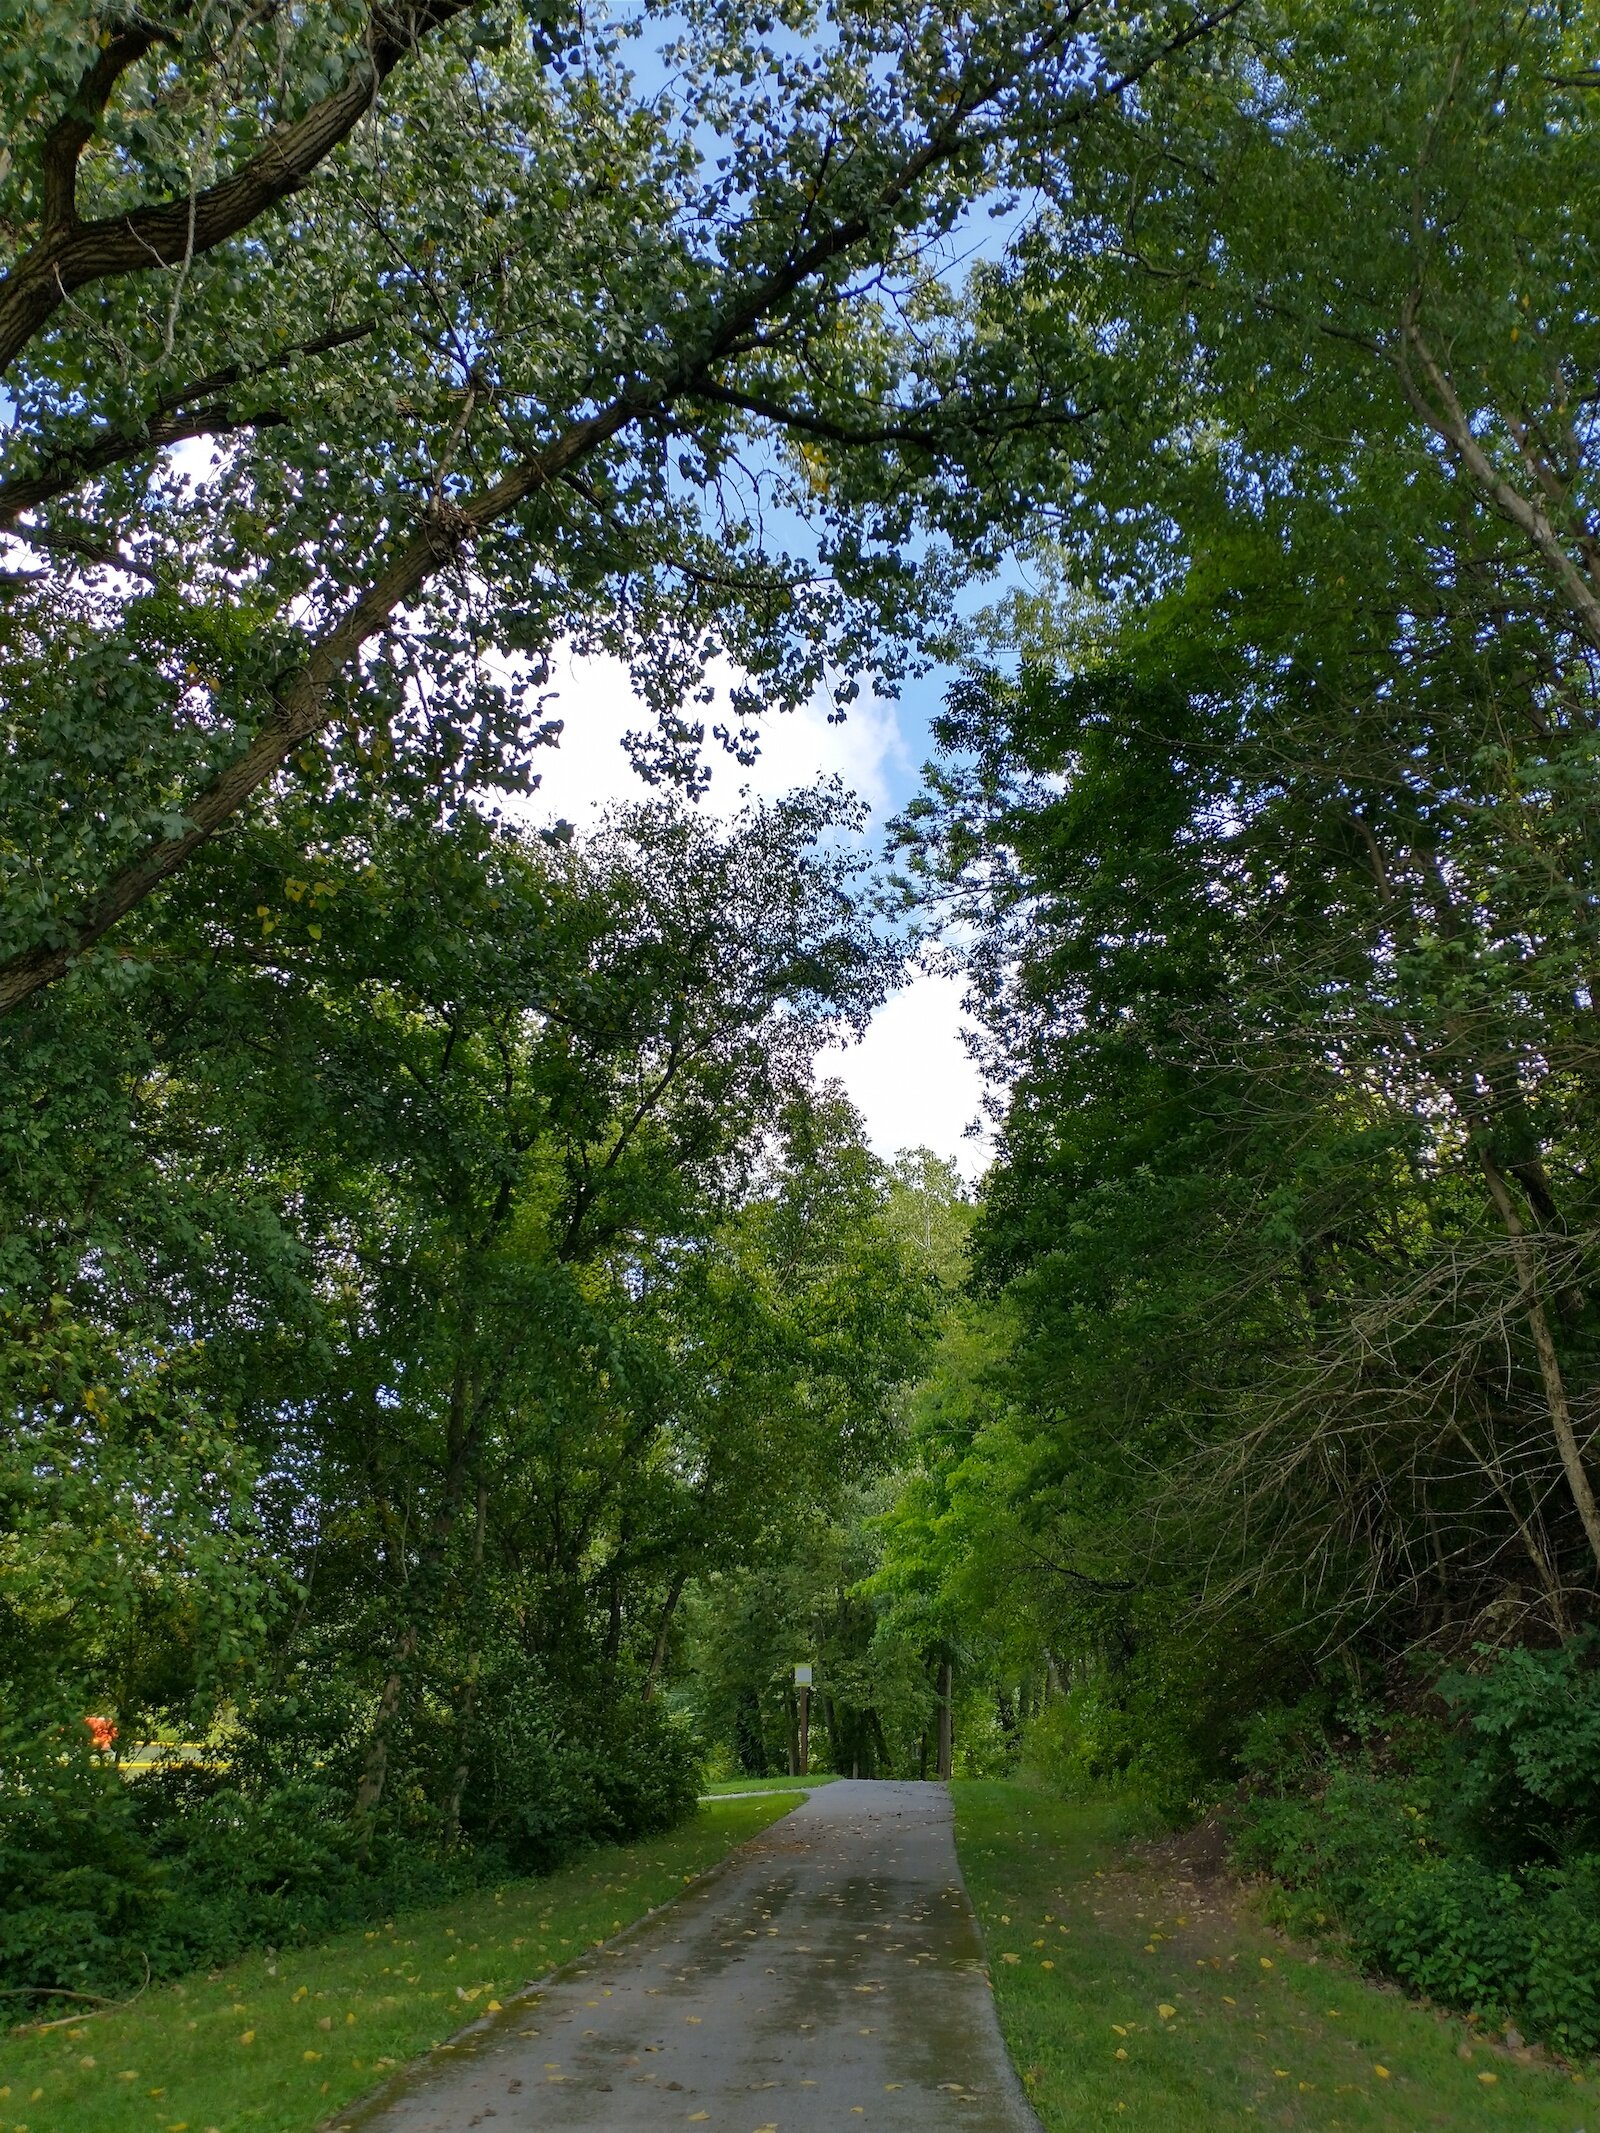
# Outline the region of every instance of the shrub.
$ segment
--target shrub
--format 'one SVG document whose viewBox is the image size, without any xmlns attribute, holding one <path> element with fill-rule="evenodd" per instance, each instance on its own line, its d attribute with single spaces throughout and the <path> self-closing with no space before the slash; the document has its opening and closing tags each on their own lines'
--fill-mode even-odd
<svg viewBox="0 0 1600 2133">
<path fill-rule="evenodd" d="M 1496 2016 L 1514 2015 L 1525 2030 L 1576 2052 L 1600 2049 L 1600 1693 L 1591 1640 L 1583 1638 L 1556 1652 L 1504 1652 L 1476 1674 L 1450 1676 L 1439 1686 L 1457 1724 L 1396 1726 L 1383 1760 L 1339 1761 L 1316 1750 L 1290 1713 L 1261 1736 L 1258 1774 L 1267 1783 L 1246 1808 L 1234 1845 L 1237 1863 L 1273 1877 L 1284 1921 L 1301 1926 L 1336 1925 L 1356 1959 L 1445 2004 Z"/>
<path fill-rule="evenodd" d="M 535 1676 L 526 1672 L 489 1685 L 480 1777 L 467 1808 L 468 1826 L 479 1838 L 493 1843 L 519 1871 L 544 1870 L 587 1844 L 666 1829 L 693 1809 L 699 1789 L 700 1753 L 689 1730 L 655 1702 L 623 1697 L 606 1712 L 561 1714 Z"/>
<path fill-rule="evenodd" d="M 113 1992 L 140 1982 L 146 1960 L 157 1977 L 230 1959 L 257 1945 L 293 1945 L 512 1873 L 544 1872 L 592 1844 L 661 1831 L 694 1808 L 700 1763 L 693 1737 L 655 1704 L 624 1698 L 603 1714 L 562 1713 L 528 1673 L 486 1698 L 458 1844 L 447 1843 L 434 1809 L 419 1810 L 404 1774 L 420 1753 L 458 1753 L 457 1736 L 418 1728 L 402 1745 L 387 1814 L 364 1851 L 350 1816 L 360 1736 L 351 1711 L 332 1698 L 275 1698 L 269 1722 L 241 1732 L 222 1766 L 177 1765 L 129 1777 L 92 1752 L 88 1732 L 62 1728 L 11 1748 L 0 1767 L 0 1974 L 9 1984 Z"/>
<path fill-rule="evenodd" d="M 1439 1695 L 1468 1723 L 1457 1730 L 1453 1794 L 1468 1840 L 1518 1862 L 1540 1853 L 1553 1858 L 1600 1851 L 1600 1668 L 1595 1637 L 1587 1634 L 1553 1650 L 1516 1649 L 1499 1653 L 1478 1673 L 1452 1672 L 1439 1683 Z"/>
<path fill-rule="evenodd" d="M 104 1983 L 137 1982 L 142 1973 L 141 1948 L 151 1940 L 165 1894 L 162 1877 L 138 1828 L 135 1804 L 113 1765 L 90 1756 L 87 1733 L 81 1748 L 71 1734 L 52 1734 L 15 1746 L 0 1770 L 0 1975 L 13 1982 L 92 1990 Z"/>
</svg>

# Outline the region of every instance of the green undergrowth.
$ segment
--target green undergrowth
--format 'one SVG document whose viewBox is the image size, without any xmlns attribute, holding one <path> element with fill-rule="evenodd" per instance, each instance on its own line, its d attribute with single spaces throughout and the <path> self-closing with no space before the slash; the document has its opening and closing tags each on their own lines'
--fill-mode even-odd
<svg viewBox="0 0 1600 2133">
<path fill-rule="evenodd" d="M 1408 2128 L 1501 2129 L 1501 2133 L 1573 2133 L 1600 2123 L 1595 2080 L 1490 2046 L 1481 2036 L 1278 1936 L 1220 1883 L 1131 1845 L 1139 1827 L 1123 1806 L 1069 1804 L 1023 1782 L 967 1781 L 954 1788 L 961 1867 L 982 1925 L 1000 2019 L 1011 2055 L 1048 2133 L 1114 2126 L 1128 2133 L 1227 2133 L 1264 2125 L 1324 2133 L 1399 2133 Z"/>
<path fill-rule="evenodd" d="M 737 1777 L 708 1782 L 703 1788 L 702 1797 L 760 1792 L 808 1792 L 837 1781 L 835 1772 L 798 1778 L 786 1776 L 770 1777 Z"/>
<path fill-rule="evenodd" d="M 526 1982 L 574 1959 L 671 1897 L 737 1845 L 792 1809 L 792 1794 L 712 1804 L 669 1833 L 597 1851 L 548 1876 L 512 1882 L 279 1956 L 264 1954 L 145 1993 L 130 2007 L 43 2033 L 13 2034 L 0 2043 L 0 2133 L 305 2133 L 405 2062 L 430 2049 Z"/>
</svg>

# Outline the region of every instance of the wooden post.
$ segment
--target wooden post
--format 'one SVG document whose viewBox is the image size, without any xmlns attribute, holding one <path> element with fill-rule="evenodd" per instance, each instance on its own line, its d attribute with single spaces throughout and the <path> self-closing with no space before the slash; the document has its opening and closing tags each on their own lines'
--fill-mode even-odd
<svg viewBox="0 0 1600 2133">
<path fill-rule="evenodd" d="M 938 1696 L 937 1773 L 938 1781 L 947 1782 L 951 1779 L 953 1768 L 953 1719 L 952 1706 L 953 1668 L 948 1658 L 940 1663 Z"/>
</svg>

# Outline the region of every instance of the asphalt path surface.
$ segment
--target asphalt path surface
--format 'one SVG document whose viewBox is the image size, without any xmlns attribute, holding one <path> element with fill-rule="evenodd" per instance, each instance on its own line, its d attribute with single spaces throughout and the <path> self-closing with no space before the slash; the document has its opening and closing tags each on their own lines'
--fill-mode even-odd
<svg viewBox="0 0 1600 2133">
<path fill-rule="evenodd" d="M 622 2133 L 701 2127 L 708 2133 L 901 2133 L 1039 2133 L 1009 2065 L 996 2021 L 977 1926 L 958 1873 L 948 1792 L 937 1784 L 841 1781 L 821 1789 L 667 1908 L 393 2080 L 383 2091 L 331 2122 L 351 2133 L 462 2133 L 462 2129 L 600 2129 Z"/>
</svg>

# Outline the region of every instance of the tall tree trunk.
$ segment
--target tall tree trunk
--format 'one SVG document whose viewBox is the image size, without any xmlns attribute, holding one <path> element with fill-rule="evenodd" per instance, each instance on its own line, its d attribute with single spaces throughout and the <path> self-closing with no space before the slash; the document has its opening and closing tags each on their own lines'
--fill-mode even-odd
<svg viewBox="0 0 1600 2133">
<path fill-rule="evenodd" d="M 686 1579 L 686 1573 L 680 1572 L 674 1577 L 663 1605 L 642 1692 L 646 1701 L 653 1699 L 666 1656 L 671 1625 Z"/>
<path fill-rule="evenodd" d="M 1573 1423 L 1561 1365 L 1541 1293 L 1537 1256 L 1505 1179 L 1495 1159 L 1485 1147 L 1479 1156 L 1488 1187 L 1512 1247 L 1521 1299 L 1538 1360 L 1548 1414 L 1566 1478 L 1596 1562 L 1600 1567 L 1600 1511 L 1584 1463 Z"/>
<path fill-rule="evenodd" d="M 446 1848 L 453 1848 L 459 1839 L 461 1808 L 470 1771 L 481 1657 L 477 1636 L 482 1615 L 482 1577 L 488 1484 L 478 1481 L 469 1604 L 469 1621 L 472 1640 L 458 1714 L 458 1757 L 443 1815 L 443 1835 Z"/>
<path fill-rule="evenodd" d="M 386 1677 L 375 1713 L 364 1767 L 355 1798 L 353 1816 L 365 1853 L 385 1788 L 393 1729 L 411 1680 L 426 1610 L 444 1567 L 448 1547 L 480 1449 L 481 1413 L 470 1413 L 465 1367 L 459 1366 L 451 1395 L 445 1487 L 417 1568 L 403 1596 L 406 1618 L 395 1629 Z"/>
<path fill-rule="evenodd" d="M 937 1766 L 936 1773 L 939 1782 L 949 1782 L 953 1773 L 953 1664 L 947 1657 L 940 1664 L 938 1686 Z"/>
<path fill-rule="evenodd" d="M 892 1771 L 892 1758 L 880 1714 L 875 1705 L 869 1715 L 869 1720 L 874 1748 L 873 1776 L 889 1776 Z"/>
<path fill-rule="evenodd" d="M 355 1819 L 363 1834 L 363 1850 L 370 1835 L 370 1825 L 380 1804 L 386 1780 L 392 1724 L 399 1707 L 419 1637 L 418 1624 L 413 1620 L 401 1626 L 391 1651 L 389 1668 L 376 1710 L 367 1753 L 355 1801 Z"/>
</svg>

